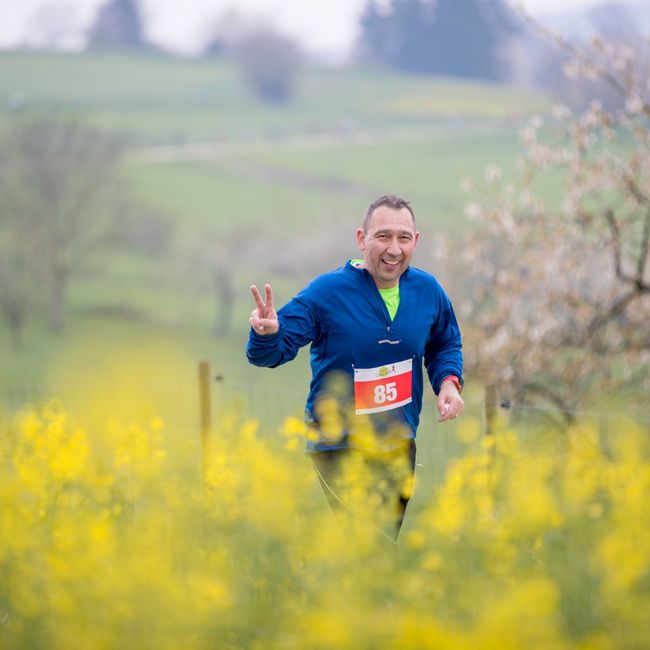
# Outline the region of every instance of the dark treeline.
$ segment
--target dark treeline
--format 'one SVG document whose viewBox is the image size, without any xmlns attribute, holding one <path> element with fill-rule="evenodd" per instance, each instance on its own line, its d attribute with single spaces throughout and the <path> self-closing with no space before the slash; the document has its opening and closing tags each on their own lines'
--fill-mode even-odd
<svg viewBox="0 0 650 650">
<path fill-rule="evenodd" d="M 503 55 L 510 39 L 518 30 L 518 19 L 502 0 L 392 0 L 386 9 L 375 0 L 369 0 L 360 21 L 362 48 L 368 58 L 405 71 L 482 79 L 498 79 L 504 77 L 507 69 Z"/>
<path fill-rule="evenodd" d="M 143 22 L 138 0 L 106 0 L 98 9 L 88 33 L 88 47 L 92 49 L 114 49 L 118 48 L 141 49 L 146 49 L 150 47 L 145 38 Z"/>
</svg>

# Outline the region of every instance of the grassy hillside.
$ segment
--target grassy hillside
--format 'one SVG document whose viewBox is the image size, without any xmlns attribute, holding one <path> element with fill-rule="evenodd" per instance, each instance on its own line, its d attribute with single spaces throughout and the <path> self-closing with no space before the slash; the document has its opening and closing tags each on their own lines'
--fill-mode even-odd
<svg viewBox="0 0 650 650">
<path fill-rule="evenodd" d="M 174 141 L 241 136 L 275 135 L 279 133 L 411 124 L 424 124 L 447 117 L 493 118 L 514 117 L 544 108 L 543 98 L 505 87 L 404 75 L 382 69 L 305 69 L 297 79 L 295 99 L 289 105 L 272 107 L 259 104 L 241 80 L 236 69 L 226 61 L 184 60 L 160 57 L 110 54 L 65 55 L 0 52 L 0 96 L 34 109 L 70 111 L 82 113 L 107 126 L 126 130 L 139 140 Z"/>
<path fill-rule="evenodd" d="M 256 395 L 269 376 L 247 366 L 242 351 L 251 306 L 247 286 L 252 282 L 274 281 L 280 303 L 288 299 L 311 271 L 291 264 L 301 246 L 331 241 L 331 229 L 349 229 L 349 237 L 326 252 L 335 264 L 355 254 L 353 231 L 366 205 L 380 193 L 395 192 L 412 199 L 425 242 L 436 231 L 456 232 L 466 227 L 459 183 L 462 176 L 481 176 L 486 165 L 493 162 L 513 170 L 519 118 L 547 106 L 545 99 L 507 87 L 401 75 L 381 69 L 305 69 L 298 80 L 295 100 L 285 107 L 257 103 L 232 66 L 225 61 L 195 61 L 146 56 L 98 55 L 75 56 L 7 52 L 0 54 L 0 97 L 5 98 L 0 116 L 0 128 L 10 128 L 16 106 L 25 111 L 68 113 L 129 134 L 132 148 L 122 168 L 122 189 L 138 207 L 132 216 L 114 215 L 121 232 L 140 231 L 138 242 L 110 246 L 89 258 L 73 279 L 69 294 L 67 330 L 57 337 L 48 332 L 37 315 L 31 319 L 21 351 L 8 348 L 4 321 L 0 326 L 0 392 L 14 406 L 24 397 L 63 393 L 66 384 L 80 392 L 110 359 L 139 357 L 146 341 L 157 341 L 183 359 L 182 379 L 167 376 L 168 388 L 194 381 L 194 360 L 206 356 L 237 385 L 257 384 Z M 214 282 L 206 258 L 231 264 L 237 299 L 232 312 L 233 334 L 216 338 L 212 332 L 216 314 Z M 274 373 L 274 386 L 289 390 L 292 406 L 301 403 L 308 371 L 303 361 Z M 286 412 L 285 398 L 269 395 L 267 409 Z M 165 236 L 155 247 L 149 240 L 158 230 Z M 287 268 L 281 276 L 272 271 L 280 262 Z M 217 142 L 213 148 L 200 149 L 203 141 Z M 421 249 L 419 258 L 424 264 L 429 252 Z"/>
</svg>

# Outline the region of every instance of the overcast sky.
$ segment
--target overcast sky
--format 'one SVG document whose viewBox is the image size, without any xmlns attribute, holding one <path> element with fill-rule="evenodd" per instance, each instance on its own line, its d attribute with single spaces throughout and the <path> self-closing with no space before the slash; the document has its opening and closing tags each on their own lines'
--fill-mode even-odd
<svg viewBox="0 0 650 650">
<path fill-rule="evenodd" d="M 286 33 L 299 39 L 311 51 L 343 53 L 351 47 L 356 35 L 358 16 L 368 0 L 139 0 L 146 19 L 148 37 L 155 42 L 182 53 L 192 54 L 200 50 L 210 32 L 210 28 L 225 11 L 234 6 L 242 16 L 260 16 Z M 0 47 L 7 48 L 23 43 L 42 44 L 44 38 L 61 42 L 62 36 L 71 48 L 81 46 L 84 32 L 103 0 L 0 0 Z M 562 8 L 575 8 L 597 4 L 603 0 L 523 0 L 522 4 L 534 15 Z"/>
</svg>

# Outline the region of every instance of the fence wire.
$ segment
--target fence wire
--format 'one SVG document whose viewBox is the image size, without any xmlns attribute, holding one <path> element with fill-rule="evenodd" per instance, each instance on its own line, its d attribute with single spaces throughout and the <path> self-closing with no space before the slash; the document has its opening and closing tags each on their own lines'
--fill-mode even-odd
<svg viewBox="0 0 650 650">
<path fill-rule="evenodd" d="M 235 410 L 246 416 L 259 420 L 266 430 L 277 429 L 288 416 L 303 417 L 308 387 L 281 385 L 271 382 L 247 382 L 213 375 L 210 387 L 212 402 L 213 419 L 216 423 L 222 414 Z M 0 396 L 0 410 L 5 416 L 13 414 L 26 406 L 40 407 L 53 399 L 61 402 L 64 408 L 73 405 L 97 406 L 107 414 L 118 414 L 125 409 L 124 393 L 119 391 L 112 393 L 90 380 L 81 384 L 68 383 L 57 386 L 56 391 L 46 386 L 9 385 Z M 511 402 L 496 404 L 497 416 L 513 424 L 554 422 L 559 430 L 566 414 L 577 421 L 595 422 L 603 430 L 614 432 L 621 421 L 629 419 L 643 426 L 650 426 L 650 416 L 644 413 L 628 411 L 624 413 L 592 409 L 576 409 L 563 411 L 548 405 Z M 189 427 L 199 426 L 199 392 L 196 381 L 169 381 L 158 379 L 150 382 L 138 392 L 137 400 L 153 415 L 158 407 L 166 414 L 175 414 L 174 421 Z M 432 433 L 440 438 L 451 428 L 448 423 L 438 424 L 435 397 L 426 387 L 419 432 Z M 469 416 L 479 420 L 483 432 L 487 427 L 485 401 L 479 395 L 465 400 L 465 419 Z"/>
</svg>

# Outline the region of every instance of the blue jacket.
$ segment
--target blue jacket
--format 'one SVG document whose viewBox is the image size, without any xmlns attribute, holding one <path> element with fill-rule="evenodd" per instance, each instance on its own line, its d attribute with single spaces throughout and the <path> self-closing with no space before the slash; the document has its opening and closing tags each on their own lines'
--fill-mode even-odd
<svg viewBox="0 0 650 650">
<path fill-rule="evenodd" d="M 355 445 L 349 434 L 351 422 L 368 416 L 354 415 L 354 408 L 350 409 L 353 391 L 354 369 L 394 364 L 405 359 L 412 359 L 412 402 L 391 411 L 371 415 L 372 426 L 379 432 L 387 432 L 396 422 L 402 425 L 401 438 L 415 437 L 421 411 L 423 388 L 423 361 L 435 394 L 439 392 L 442 379 L 453 374 L 462 381 L 462 359 L 460 330 L 449 298 L 433 276 L 421 270 L 410 267 L 400 277 L 400 304 L 393 321 L 370 273 L 348 264 L 316 278 L 277 312 L 281 329 L 274 335 L 262 336 L 251 329 L 246 350 L 248 361 L 254 365 L 273 368 L 294 359 L 302 345 L 311 344 L 310 357 L 312 379 L 306 405 L 306 420 L 317 430 L 322 429 L 323 412 L 318 407 L 320 399 L 328 395 L 334 396 L 344 414 L 342 430 L 337 438 L 320 436 L 307 440 L 307 451 L 316 451 Z"/>
</svg>

